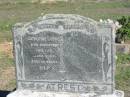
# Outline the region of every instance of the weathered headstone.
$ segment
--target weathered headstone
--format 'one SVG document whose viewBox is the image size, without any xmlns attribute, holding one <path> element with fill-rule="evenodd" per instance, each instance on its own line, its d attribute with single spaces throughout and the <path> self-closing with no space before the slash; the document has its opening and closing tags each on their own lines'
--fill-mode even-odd
<svg viewBox="0 0 130 97">
<path fill-rule="evenodd" d="M 113 32 L 113 27 L 109 24 L 99 23 L 95 21 L 85 17 L 77 15 L 53 14 L 48 14 L 48 15 L 41 17 L 38 19 L 29 23 L 21 24 L 16 24 L 13 29 L 14 39 L 14 45 L 16 62 L 17 80 L 17 90 L 21 91 L 24 90 L 36 92 L 40 95 L 38 92 L 43 92 L 41 93 L 47 92 L 52 93 L 50 92 L 61 93 L 65 92 L 68 93 L 91 94 L 95 93 L 97 95 L 115 95 L 114 80 L 115 62 L 114 55 L 115 57 L 115 52 Z M 25 95 L 27 93 L 14 93 L 15 96 L 7 96 L 12 97 L 23 94 L 26 97 L 34 97 Z M 45 97 L 43 96 L 33 96 L 36 97 Z M 18 97 L 23 97 L 22 95 Z"/>
</svg>

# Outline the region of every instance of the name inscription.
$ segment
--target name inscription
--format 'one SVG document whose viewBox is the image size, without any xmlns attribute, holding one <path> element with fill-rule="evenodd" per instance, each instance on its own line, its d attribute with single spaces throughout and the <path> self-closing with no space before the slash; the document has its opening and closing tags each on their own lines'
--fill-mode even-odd
<svg viewBox="0 0 130 97">
<path fill-rule="evenodd" d="M 34 90 L 38 90 L 53 91 L 63 91 L 61 92 L 65 91 L 64 92 L 68 91 L 75 92 L 80 92 L 91 93 L 92 91 L 97 92 L 103 92 L 108 91 L 106 90 L 110 88 L 111 87 L 104 85 L 100 85 L 100 87 L 97 85 L 82 84 L 68 83 L 52 83 L 54 82 L 48 83 L 44 82 L 44 84 L 39 82 L 20 82 L 19 85 L 20 85 L 26 89 L 30 89 L 31 87 L 32 91 L 34 88 Z"/>
</svg>

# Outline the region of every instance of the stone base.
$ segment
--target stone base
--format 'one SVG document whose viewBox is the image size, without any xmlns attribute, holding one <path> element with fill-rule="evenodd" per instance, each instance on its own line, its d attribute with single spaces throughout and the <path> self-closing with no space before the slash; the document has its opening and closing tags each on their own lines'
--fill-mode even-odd
<svg viewBox="0 0 130 97">
<path fill-rule="evenodd" d="M 124 97 L 124 92 L 122 91 L 117 90 L 111 95 L 97 95 L 93 93 L 88 94 L 84 94 L 72 93 L 61 93 L 47 92 L 38 92 L 34 91 L 36 92 L 29 90 L 17 90 L 13 92 L 8 95 L 7 97 Z"/>
</svg>

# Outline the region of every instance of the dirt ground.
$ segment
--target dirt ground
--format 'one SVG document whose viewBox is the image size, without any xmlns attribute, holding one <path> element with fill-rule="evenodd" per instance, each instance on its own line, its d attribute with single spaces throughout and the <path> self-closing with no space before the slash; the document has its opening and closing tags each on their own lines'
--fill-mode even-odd
<svg viewBox="0 0 130 97">
<path fill-rule="evenodd" d="M 1 43 L 0 46 L 0 52 L 3 52 L 10 57 L 13 58 L 13 54 L 11 53 L 13 53 L 13 49 L 12 42 L 3 42 L 5 43 Z"/>
<path fill-rule="evenodd" d="M 0 68 L 0 90 L 13 90 L 15 86 L 15 70 L 14 66 L 6 66 L 8 67 Z M 0 52 L 2 52 L 6 55 L 11 58 L 13 58 L 12 49 L 12 43 L 10 42 L 7 42 L 0 44 Z"/>
</svg>

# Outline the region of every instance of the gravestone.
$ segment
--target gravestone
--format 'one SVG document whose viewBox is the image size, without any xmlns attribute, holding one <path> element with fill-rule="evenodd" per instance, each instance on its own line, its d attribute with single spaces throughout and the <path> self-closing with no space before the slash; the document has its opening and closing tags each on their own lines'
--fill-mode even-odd
<svg viewBox="0 0 130 97">
<path fill-rule="evenodd" d="M 45 93 L 49 93 L 53 96 L 60 95 L 59 93 L 70 96 L 69 94 L 73 92 L 73 96 L 78 93 L 79 94 L 84 94 L 89 95 L 86 97 L 105 97 L 109 96 L 116 97 L 123 97 L 123 92 L 116 91 L 114 87 L 115 87 L 114 82 L 115 60 L 115 53 L 113 29 L 112 25 L 105 23 L 99 23 L 91 19 L 81 16 L 77 15 L 65 14 L 50 14 L 40 17 L 36 20 L 28 23 L 20 23 L 16 24 L 13 28 L 14 44 L 16 65 L 17 81 L 17 90 L 13 93 L 7 96 L 10 97 L 44 97 Z M 39 95 L 41 96 L 36 96 L 35 94 Z M 106 94 L 108 96 L 102 96 Z M 95 94 L 92 96 L 90 95 Z"/>
</svg>

